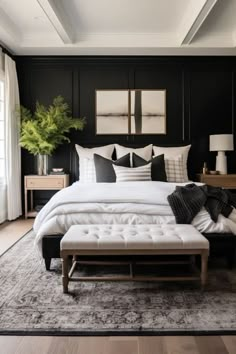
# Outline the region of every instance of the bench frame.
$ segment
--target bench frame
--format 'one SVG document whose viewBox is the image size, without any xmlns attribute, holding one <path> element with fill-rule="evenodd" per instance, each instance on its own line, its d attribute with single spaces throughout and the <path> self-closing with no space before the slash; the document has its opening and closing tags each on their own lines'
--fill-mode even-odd
<svg viewBox="0 0 236 354">
<path fill-rule="evenodd" d="M 232 269 L 235 263 L 236 251 L 236 238 L 234 234 L 228 233 L 201 233 L 209 242 L 210 246 L 210 259 L 216 257 L 223 257 L 227 262 L 228 269 Z M 42 240 L 42 252 L 45 263 L 45 268 L 49 271 L 52 258 L 60 258 L 60 242 L 64 235 L 45 235 Z"/>
<path fill-rule="evenodd" d="M 193 281 L 200 280 L 203 288 L 205 286 L 207 279 L 207 274 L 209 250 L 207 249 L 153 249 L 149 250 L 147 249 L 143 250 L 135 249 L 119 249 L 115 250 L 103 249 L 98 250 L 88 249 L 65 249 L 61 250 L 62 268 L 62 278 L 63 292 L 68 294 L 68 286 L 70 281 L 149 281 Z M 201 273 L 190 276 L 143 276 L 134 274 L 134 264 L 191 264 L 196 271 L 195 262 L 195 255 L 201 255 Z M 73 273 L 77 264 L 79 263 L 94 264 L 117 264 L 115 265 L 124 264 L 128 264 L 130 267 L 130 274 L 122 276 L 93 276 L 73 277 Z M 102 256 L 100 255 L 109 256 L 130 256 L 134 255 L 138 256 L 145 255 L 190 255 L 190 261 L 162 261 L 156 262 L 152 261 L 140 262 L 107 262 L 79 261 L 79 256 Z M 69 257 L 73 256 L 71 268 L 69 270 Z"/>
</svg>

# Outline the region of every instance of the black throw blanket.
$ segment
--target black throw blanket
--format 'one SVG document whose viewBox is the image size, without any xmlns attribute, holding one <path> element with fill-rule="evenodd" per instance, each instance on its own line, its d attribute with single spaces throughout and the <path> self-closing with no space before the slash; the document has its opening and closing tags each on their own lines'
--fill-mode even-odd
<svg viewBox="0 0 236 354">
<path fill-rule="evenodd" d="M 200 210 L 204 206 L 210 215 L 211 219 L 216 223 L 220 213 L 227 218 L 234 208 L 232 207 L 236 208 L 236 199 L 234 195 L 229 191 L 218 187 L 213 187 L 208 185 L 198 186 L 193 183 L 183 186 L 177 186 L 174 192 L 167 197 L 169 203 L 175 216 L 177 223 L 182 224 L 187 224 L 191 223 L 193 219 Z"/>
</svg>

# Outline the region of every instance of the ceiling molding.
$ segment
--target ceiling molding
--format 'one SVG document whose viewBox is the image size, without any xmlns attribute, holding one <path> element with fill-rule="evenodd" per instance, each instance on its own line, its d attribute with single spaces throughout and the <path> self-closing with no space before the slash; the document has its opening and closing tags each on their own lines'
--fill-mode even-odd
<svg viewBox="0 0 236 354">
<path fill-rule="evenodd" d="M 28 56 L 35 55 L 69 55 L 73 56 L 88 55 L 114 55 L 118 56 L 127 55 L 127 56 L 131 55 L 139 55 L 151 56 L 155 55 L 162 56 L 236 56 L 236 48 L 201 48 L 189 46 L 173 48 L 149 47 L 144 48 L 138 47 L 104 47 L 88 47 L 66 46 L 63 49 L 61 46 L 53 47 L 52 46 L 48 47 L 43 46 L 39 47 L 27 47 L 23 46 L 17 49 L 17 55 L 24 55 Z"/>
<path fill-rule="evenodd" d="M 192 43 L 191 42 L 191 47 L 200 48 L 233 48 L 235 47 L 232 34 L 228 33 L 211 33 L 210 39 L 209 37 L 204 37 L 199 40 L 197 40 Z"/>
<path fill-rule="evenodd" d="M 74 38 L 73 31 L 64 11 L 60 7 L 60 2 L 51 0 L 37 0 L 38 3 L 44 12 L 51 23 L 64 44 L 71 44 L 74 42 Z"/>
<path fill-rule="evenodd" d="M 76 43 L 77 47 L 132 47 L 143 47 L 141 48 L 150 47 L 176 47 L 176 38 L 175 34 L 151 33 L 90 33 L 84 33 L 86 34 L 81 33 L 77 38 L 78 42 Z"/>
<path fill-rule="evenodd" d="M 94 47 L 131 47 L 139 47 L 143 48 L 148 47 L 176 47 L 176 36 L 171 34 L 153 33 L 125 33 L 121 34 L 113 33 L 80 33 L 73 44 L 69 44 L 63 45 L 64 48 L 67 47 L 83 48 Z M 61 44 L 57 37 L 55 41 L 55 36 L 51 35 L 46 38 L 41 35 L 31 34 L 23 37 L 23 39 L 20 46 L 28 47 L 26 46 L 33 47 L 41 46 L 50 47 L 57 47 Z"/>
<path fill-rule="evenodd" d="M 192 3 L 192 7 L 188 9 L 192 11 L 190 11 L 186 13 L 185 19 L 186 19 L 183 25 L 182 30 L 180 30 L 180 45 L 186 45 L 190 44 L 204 22 L 209 15 L 218 0 L 205 0 L 203 1 L 198 1 L 194 3 L 194 7 Z"/>
</svg>

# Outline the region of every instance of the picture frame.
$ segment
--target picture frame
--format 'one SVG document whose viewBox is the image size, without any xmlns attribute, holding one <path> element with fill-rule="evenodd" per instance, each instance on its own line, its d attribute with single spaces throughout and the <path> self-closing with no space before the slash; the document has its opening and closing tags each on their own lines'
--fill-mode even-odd
<svg viewBox="0 0 236 354">
<path fill-rule="evenodd" d="M 166 89 L 135 89 L 131 90 L 121 89 L 113 90 L 96 90 L 95 98 L 96 131 L 96 135 L 149 135 L 166 134 Z"/>
</svg>

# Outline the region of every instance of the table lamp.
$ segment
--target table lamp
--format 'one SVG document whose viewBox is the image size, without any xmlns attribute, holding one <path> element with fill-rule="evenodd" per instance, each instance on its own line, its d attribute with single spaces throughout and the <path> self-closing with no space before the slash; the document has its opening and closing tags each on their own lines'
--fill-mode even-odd
<svg viewBox="0 0 236 354">
<path fill-rule="evenodd" d="M 220 174 L 227 174 L 227 159 L 225 153 L 225 151 L 233 151 L 234 149 L 233 134 L 219 134 L 215 135 L 210 135 L 210 151 L 218 151 L 218 153 L 216 157 L 216 171 L 219 171 Z"/>
</svg>

